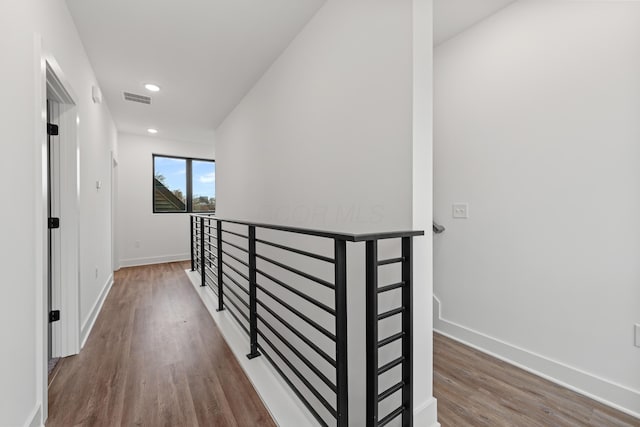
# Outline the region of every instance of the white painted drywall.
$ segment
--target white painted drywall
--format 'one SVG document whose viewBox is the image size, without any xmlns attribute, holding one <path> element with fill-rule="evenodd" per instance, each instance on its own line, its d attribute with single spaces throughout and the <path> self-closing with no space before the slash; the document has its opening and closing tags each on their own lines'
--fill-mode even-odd
<svg viewBox="0 0 640 427">
<path fill-rule="evenodd" d="M 414 426 L 437 426 L 437 406 L 436 399 L 432 397 L 433 391 L 432 383 L 433 373 L 432 311 L 433 281 L 433 242 L 431 229 L 433 206 L 433 49 L 434 27 L 434 4 L 432 0 L 413 0 L 413 93 L 412 202 L 412 228 L 425 231 L 424 237 L 414 239 L 413 300 L 414 311 L 413 316 L 414 333 L 413 352 L 414 361 L 413 365 L 415 382 L 413 390 L 414 396 Z"/>
<path fill-rule="evenodd" d="M 38 334 L 44 314 L 36 302 L 37 296 L 42 297 L 42 253 L 37 253 L 37 242 L 42 236 L 34 230 L 42 204 L 42 182 L 38 180 L 40 140 L 36 141 L 36 124 L 41 125 L 41 111 L 36 104 L 36 96 L 42 89 L 35 81 L 41 77 L 35 46 L 36 34 L 41 35 L 43 52 L 54 56 L 78 99 L 79 114 L 81 221 L 80 253 L 81 323 L 85 318 L 111 274 L 111 252 L 109 194 L 109 152 L 116 147 L 116 131 L 106 106 L 93 104 L 91 100 L 91 87 L 96 81 L 63 0 L 21 0 L 2 2 L 0 17 L 0 50 L 3 60 L 0 92 L 4 101 L 0 107 L 0 130 L 2 134 L 4 152 L 0 159 L 0 179 L 3 183 L 3 208 L 0 218 L 4 224 L 0 256 L 0 267 L 3 272 L 0 300 L 5 303 L 0 315 L 0 335 L 3 341 L 0 353 L 0 425 L 17 426 L 42 421 L 37 418 L 44 397 L 43 344 Z M 95 180 L 103 180 L 101 192 L 95 189 Z M 95 277 L 95 266 L 100 273 Z"/>
<path fill-rule="evenodd" d="M 218 212 L 220 217 L 325 229 L 356 232 L 411 228 L 413 188 L 412 161 L 413 144 L 412 125 L 413 101 L 412 1 L 404 0 L 329 0 L 218 129 L 216 135 Z M 362 247 L 351 247 L 349 253 L 350 267 L 356 267 L 349 277 L 350 391 L 350 424 L 363 425 L 364 408 L 362 398 L 363 339 L 362 272 L 363 260 Z M 416 400 L 421 408 L 431 400 L 431 368 L 428 357 L 418 380 Z M 423 31 L 428 34 L 429 50 L 431 42 L 431 2 L 428 0 Z M 430 62 L 423 59 L 421 68 L 425 73 L 425 97 L 429 97 Z M 430 123 L 422 131 L 424 152 L 431 152 Z M 431 354 L 430 335 L 416 335 L 416 340 L 424 340 L 419 349 Z M 426 183 L 432 168 L 427 162 L 415 182 Z M 423 307 L 417 304 L 416 311 L 430 318 L 431 312 L 430 302 Z M 430 270 L 421 276 L 430 290 Z M 424 111 L 428 111 L 428 100 L 423 99 Z M 383 245 L 380 253 L 393 249 Z M 430 222 L 430 208 L 425 214 Z"/>
<path fill-rule="evenodd" d="M 209 144 L 170 140 L 159 138 L 119 133 L 118 191 L 117 200 L 117 241 L 120 267 L 190 259 L 189 214 L 181 213 L 172 213 L 154 214 L 152 206 L 152 182 L 153 168 L 152 155 L 156 154 L 208 159 L 214 159 L 214 141 Z M 139 241 L 139 247 L 135 246 Z"/>
<path fill-rule="evenodd" d="M 515 362 L 640 415 L 640 349 L 633 345 L 633 326 L 640 318 L 640 77 L 640 2 L 564 2 L 518 2 L 463 34 L 438 46 L 435 51 L 435 218 L 448 229 L 435 239 L 435 294 L 440 301 L 441 315 L 451 334 L 508 359 L 517 350 L 528 354 Z M 452 203 L 469 202 L 470 219 L 452 219 Z"/>
</svg>

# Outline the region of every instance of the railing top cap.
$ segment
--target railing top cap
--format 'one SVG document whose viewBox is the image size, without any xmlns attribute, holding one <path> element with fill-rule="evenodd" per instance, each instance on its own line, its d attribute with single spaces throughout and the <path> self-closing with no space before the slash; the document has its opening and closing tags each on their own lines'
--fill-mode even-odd
<svg viewBox="0 0 640 427">
<path fill-rule="evenodd" d="M 395 231 L 363 233 L 352 233 L 336 232 L 280 225 L 257 223 L 220 218 L 213 215 L 193 214 L 191 216 L 211 219 L 225 223 L 237 224 L 241 225 L 252 226 L 259 228 L 275 230 L 308 235 L 352 242 L 361 242 L 386 239 L 408 237 L 420 236 L 424 235 L 424 230 L 415 231 Z"/>
</svg>

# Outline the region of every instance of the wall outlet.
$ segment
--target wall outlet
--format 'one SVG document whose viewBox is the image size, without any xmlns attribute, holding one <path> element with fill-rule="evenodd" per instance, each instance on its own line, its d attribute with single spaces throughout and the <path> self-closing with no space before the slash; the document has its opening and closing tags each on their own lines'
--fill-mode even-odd
<svg viewBox="0 0 640 427">
<path fill-rule="evenodd" d="M 640 347 L 640 324 L 636 324 L 634 325 L 635 337 L 635 345 L 636 347 Z"/>
<path fill-rule="evenodd" d="M 452 205 L 452 214 L 453 218 L 460 219 L 465 219 L 469 218 L 469 207 L 468 203 L 456 203 Z"/>
</svg>

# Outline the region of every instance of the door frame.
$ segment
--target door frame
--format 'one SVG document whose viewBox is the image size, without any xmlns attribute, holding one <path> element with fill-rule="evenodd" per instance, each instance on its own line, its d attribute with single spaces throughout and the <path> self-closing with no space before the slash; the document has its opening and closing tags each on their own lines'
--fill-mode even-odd
<svg viewBox="0 0 640 427">
<path fill-rule="evenodd" d="M 47 133 L 47 100 L 49 96 L 60 105 L 59 123 L 60 165 L 60 192 L 59 196 L 61 224 L 59 231 L 60 262 L 59 267 L 60 274 L 59 295 L 54 296 L 61 312 L 60 322 L 56 322 L 52 336 L 53 356 L 62 357 L 79 353 L 80 349 L 80 255 L 79 247 L 80 235 L 80 180 L 79 131 L 78 98 L 54 56 L 46 48 L 40 35 L 35 35 L 35 140 L 36 216 L 34 225 L 36 250 L 34 260 L 36 280 L 36 368 L 37 384 L 43 423 L 48 417 L 48 357 L 47 353 L 48 337 L 48 209 L 47 188 L 48 184 Z"/>
</svg>

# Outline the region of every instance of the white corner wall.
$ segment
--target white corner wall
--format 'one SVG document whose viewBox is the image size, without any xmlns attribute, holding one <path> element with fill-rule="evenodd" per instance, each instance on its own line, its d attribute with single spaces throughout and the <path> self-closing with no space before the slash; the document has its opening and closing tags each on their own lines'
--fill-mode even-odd
<svg viewBox="0 0 640 427">
<path fill-rule="evenodd" d="M 172 213 L 154 214 L 152 203 L 153 154 L 209 159 L 215 159 L 214 141 L 208 144 L 170 140 L 160 138 L 120 133 L 119 140 L 117 213 L 117 239 L 119 262 L 120 267 L 185 260 L 190 259 L 189 214 L 181 213 Z"/>
<path fill-rule="evenodd" d="M 0 356 L 0 426 L 40 425 L 42 421 L 45 377 L 42 329 L 44 324 L 42 271 L 43 267 L 41 234 L 35 230 L 44 226 L 39 216 L 42 211 L 42 182 L 39 178 L 41 165 L 42 105 L 35 105 L 42 89 L 40 62 L 42 55 L 53 57 L 60 66 L 78 101 L 80 158 L 80 305 L 80 323 L 84 323 L 111 277 L 110 196 L 110 151 L 116 151 L 117 134 L 106 105 L 94 105 L 91 100 L 91 87 L 97 81 L 63 0 L 8 0 L 0 5 L 0 53 L 3 59 L 0 92 L 4 101 L 0 107 L 0 122 L 4 151 L 0 159 L 0 178 L 3 183 L 3 199 L 5 204 L 0 217 L 4 225 L 0 254 L 0 265 L 3 275 L 0 298 L 5 303 L 0 315 L 0 335 L 3 340 Z M 95 180 L 105 183 L 100 191 L 96 191 Z"/>
<path fill-rule="evenodd" d="M 514 4 L 483 23 L 435 48 L 435 219 L 448 228 L 434 240 L 434 286 L 440 313 L 436 313 L 435 328 L 445 333 L 640 417 L 640 348 L 634 347 L 633 325 L 640 322 L 640 26 L 640 2 L 545 2 L 525 1 Z M 469 202 L 470 219 L 452 219 L 452 203 Z"/>
<path fill-rule="evenodd" d="M 431 0 L 329 0 L 216 131 L 218 213 L 220 217 L 322 229 L 355 232 L 409 229 L 415 224 L 431 222 L 431 125 L 429 117 L 431 102 Z M 364 425 L 364 404 L 362 393 L 364 357 L 359 346 L 363 345 L 363 270 L 363 247 L 350 246 L 348 265 L 356 267 L 349 277 L 350 407 L 350 425 Z M 417 317 L 425 316 L 424 334 L 416 334 L 416 410 L 423 411 L 419 424 L 427 426 L 436 423 L 431 383 L 431 265 L 417 260 L 416 288 L 428 290 L 415 308 Z M 413 121 L 414 107 L 413 4 L 422 16 L 415 21 L 426 44 L 418 70 L 423 73 L 417 105 L 424 123 L 416 128 L 420 141 L 414 146 Z M 413 212 L 414 183 L 423 187 L 423 198 L 414 212 L 425 217 L 414 223 Z M 425 244 L 418 253 L 430 260 L 430 244 Z M 413 176 L 414 150 L 422 170 Z"/>
</svg>

